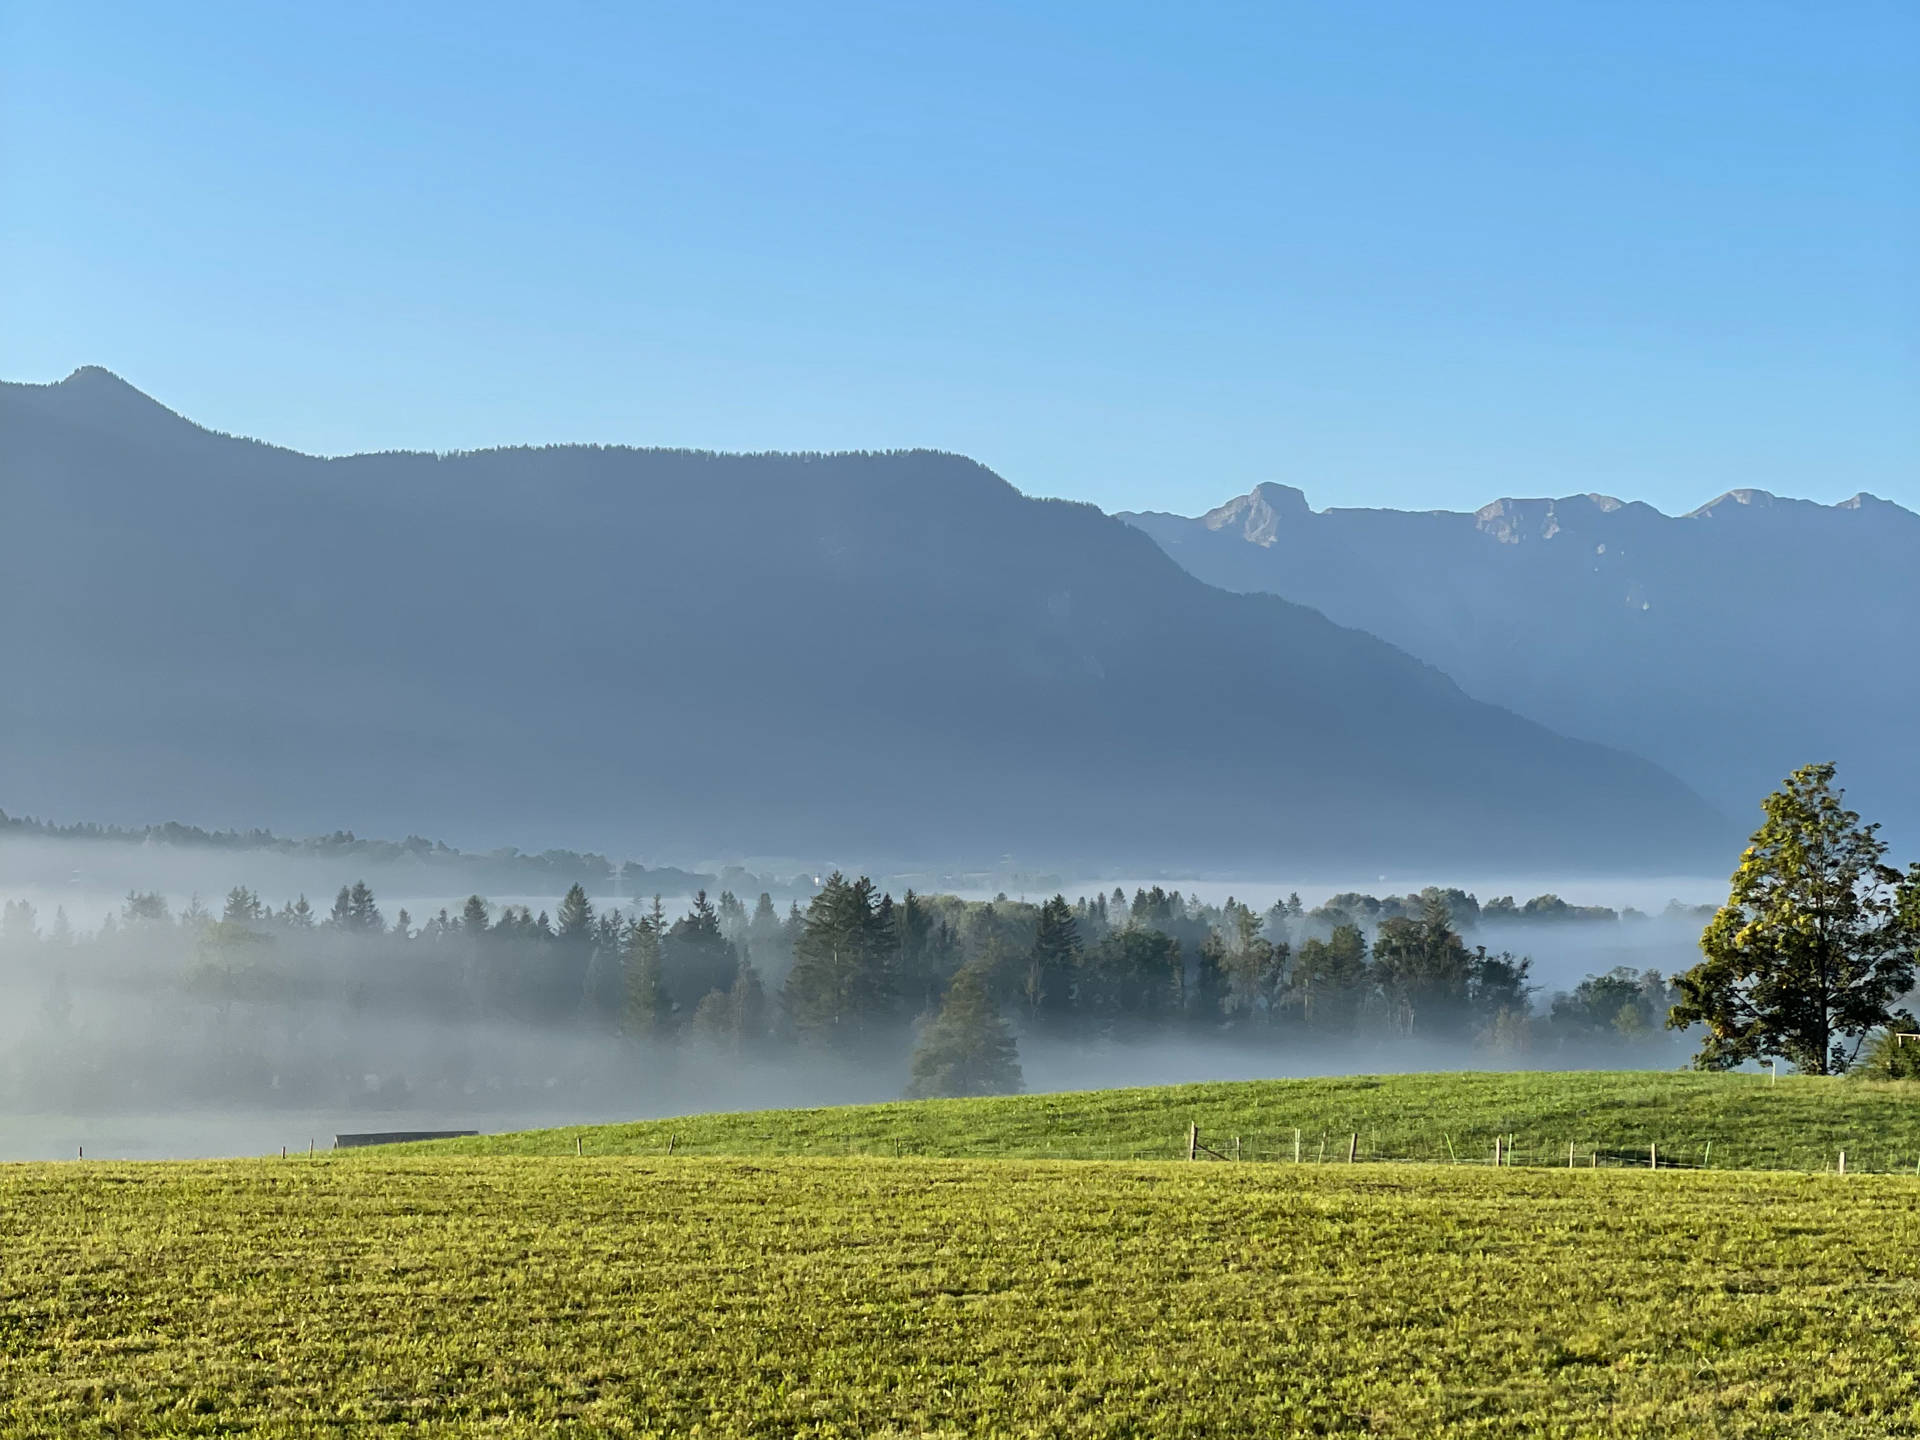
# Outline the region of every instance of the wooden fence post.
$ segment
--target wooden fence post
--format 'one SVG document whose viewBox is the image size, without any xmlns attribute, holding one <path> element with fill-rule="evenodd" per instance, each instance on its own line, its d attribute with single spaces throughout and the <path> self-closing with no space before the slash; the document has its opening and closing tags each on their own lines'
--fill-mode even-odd
<svg viewBox="0 0 1920 1440">
<path fill-rule="evenodd" d="M 1241 1157 L 1241 1144 L 1239 1135 L 1233 1136 L 1233 1159 L 1238 1162 Z"/>
<path fill-rule="evenodd" d="M 1294 1130 L 1293 1161 L 1296 1165 L 1300 1164 L 1302 1159 L 1301 1152 L 1301 1131 L 1297 1126 Z M 1920 1164 L 1917 1164 L 1916 1173 L 1920 1173 Z"/>
<path fill-rule="evenodd" d="M 1197 1122 L 1190 1122 L 1186 1158 L 1190 1162 L 1195 1161 L 1198 1144 L 1198 1129 Z"/>
<path fill-rule="evenodd" d="M 1658 1165 L 1657 1156 L 1657 1142 L 1650 1142 L 1650 1169 L 1657 1170 Z"/>
<path fill-rule="evenodd" d="M 1846 1172 L 1846 1153 L 1843 1149 L 1838 1152 L 1838 1173 L 1843 1176 Z"/>
<path fill-rule="evenodd" d="M 1493 1163 L 1496 1168 L 1500 1166 L 1502 1162 L 1502 1137 L 1497 1135 L 1494 1140 Z"/>
<path fill-rule="evenodd" d="M 674 1152 L 675 1147 L 677 1140 L 677 1134 L 670 1134 L 668 1147 L 666 1152 L 670 1157 Z"/>
<path fill-rule="evenodd" d="M 1572 1170 L 1575 1166 L 1575 1149 L 1574 1142 L 1570 1141 L 1568 1149 L 1568 1168 Z"/>
<path fill-rule="evenodd" d="M 1350 1134 L 1349 1152 L 1347 1157 L 1349 1165 L 1355 1163 L 1357 1154 L 1357 1132 Z"/>
</svg>

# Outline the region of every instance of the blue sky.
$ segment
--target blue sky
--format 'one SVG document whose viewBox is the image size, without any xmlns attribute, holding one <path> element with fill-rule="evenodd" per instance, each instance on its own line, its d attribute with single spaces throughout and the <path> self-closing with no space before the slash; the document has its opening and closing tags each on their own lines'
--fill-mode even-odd
<svg viewBox="0 0 1920 1440">
<path fill-rule="evenodd" d="M 1316 503 L 1470 508 L 1497 496 L 1602 490 L 1683 510 L 1738 484 L 1831 500 L 1865 489 L 1920 507 L 1920 7 L 1911 3 L 1130 5 L 101 5 L 0 0 L 0 377 L 41 381 L 102 363 L 201 422 L 320 452 L 575 439 L 738 449 L 933 446 L 974 454 L 1026 490 L 1125 508 L 1201 509 L 1264 479 L 1301 485 Z"/>
</svg>

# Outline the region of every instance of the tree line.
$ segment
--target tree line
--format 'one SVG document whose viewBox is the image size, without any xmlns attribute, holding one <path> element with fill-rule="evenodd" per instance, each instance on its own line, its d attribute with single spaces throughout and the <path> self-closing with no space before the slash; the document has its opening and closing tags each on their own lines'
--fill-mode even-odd
<svg viewBox="0 0 1920 1440">
<path fill-rule="evenodd" d="M 909 1059 L 915 1093 L 981 1093 L 1018 1087 L 1021 1044 L 1126 1042 L 1161 1037 L 1334 1057 L 1371 1051 L 1396 1064 L 1412 1044 L 1469 1047 L 1546 1062 L 1657 1055 L 1663 1026 L 1699 1038 L 1696 1064 L 1723 1068 L 1776 1058 L 1815 1074 L 1871 1063 L 1883 1073 L 1920 1073 L 1920 1025 L 1907 1007 L 1920 947 L 1920 867 L 1893 869 L 1875 828 L 1844 808 L 1830 766 L 1809 766 L 1777 792 L 1701 942 L 1703 961 L 1677 977 L 1620 969 L 1591 977 L 1539 1007 L 1529 959 L 1470 941 L 1467 923 L 1495 931 L 1506 912 L 1558 915 L 1562 902 L 1469 904 L 1473 897 L 1437 889 L 1383 900 L 1351 893 L 1310 911 L 1293 895 L 1261 912 L 1232 898 L 1218 905 L 1157 887 L 1040 901 L 888 893 L 868 877 L 831 874 L 804 906 L 700 891 L 673 917 L 659 898 L 637 909 L 599 908 L 576 882 L 549 912 L 473 897 L 420 923 L 403 910 L 390 919 L 365 881 L 343 886 L 325 911 L 301 897 L 274 908 L 245 886 L 231 890 L 217 914 L 196 902 L 176 916 L 159 893 L 130 894 L 116 917 L 82 935 L 57 914 L 50 930 L 20 901 L 0 912 L 0 953 L 12 986 L 24 975 L 39 986 L 38 1028 L 54 1036 L 78 1018 L 79 992 L 109 976 L 240 1031 L 266 1015 L 291 1036 L 298 1017 L 324 1014 L 506 1025 L 564 1036 L 590 1032 L 642 1057 L 691 1048 L 752 1058 L 811 1053 L 891 1066 Z"/>
<path fill-rule="evenodd" d="M 45 1015 L 63 1023 L 72 1012 L 72 983 L 92 973 L 134 973 L 130 957 L 221 1018 L 300 1010 L 591 1031 L 647 1056 L 691 1045 L 747 1057 L 812 1052 L 893 1062 L 920 1048 L 912 1085 L 918 1093 L 978 1093 L 1018 1087 L 1021 1040 L 1128 1041 L 1171 1035 L 1223 1044 L 1328 1049 L 1410 1040 L 1510 1050 L 1643 1040 L 1658 1027 L 1659 977 L 1625 974 L 1595 977 L 1536 1016 L 1528 960 L 1466 941 L 1443 891 L 1372 907 L 1370 930 L 1340 909 L 1306 910 L 1295 895 L 1261 912 L 1233 899 L 1217 906 L 1158 887 L 1037 903 L 886 893 L 870 879 L 833 873 L 804 907 L 700 892 L 674 917 L 658 897 L 640 910 L 602 909 L 575 883 L 550 912 L 473 897 L 420 923 L 404 910 L 389 918 L 365 881 L 343 886 L 324 911 L 300 897 L 274 908 L 245 886 L 231 890 L 217 914 L 196 901 L 176 916 L 159 893 L 133 893 L 98 931 L 77 935 L 61 915 L 44 935 L 29 908 L 13 903 L 0 918 L 0 948 L 46 981 Z"/>
</svg>

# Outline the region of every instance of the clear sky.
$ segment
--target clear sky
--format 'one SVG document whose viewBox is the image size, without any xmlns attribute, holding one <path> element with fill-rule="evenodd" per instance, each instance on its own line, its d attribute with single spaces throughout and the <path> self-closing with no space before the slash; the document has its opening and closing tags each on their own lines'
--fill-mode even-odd
<svg viewBox="0 0 1920 1440">
<path fill-rule="evenodd" d="M 580 439 L 736 449 L 938 447 L 971 453 L 1025 489 L 1122 508 L 1201 509 L 1268 478 L 1303 486 L 1315 503 L 1471 508 L 1495 497 L 1600 490 L 1683 510 L 1738 484 L 1832 500 L 1865 489 L 1920 507 L 1920 4 L 1905 0 L 1186 5 L 483 4 L 127 5 L 0 0 L 0 378 L 44 380 L 102 363 L 200 422 L 319 452 Z"/>
</svg>

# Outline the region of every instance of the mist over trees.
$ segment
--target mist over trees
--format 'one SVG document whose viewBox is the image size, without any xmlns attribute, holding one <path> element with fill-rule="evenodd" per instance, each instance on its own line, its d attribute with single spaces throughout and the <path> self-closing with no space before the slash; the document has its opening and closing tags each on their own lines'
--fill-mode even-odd
<svg viewBox="0 0 1920 1440">
<path fill-rule="evenodd" d="M 14 999 L 12 1027 L 0 1032 L 0 1105 L 47 1111 L 179 1104 L 455 1108 L 481 1100 L 584 1092 L 644 1097 L 660 1078 L 693 1056 L 708 1067 L 836 1067 L 874 1092 L 974 1093 L 1020 1086 L 1025 1053 L 1099 1053 L 1168 1042 L 1269 1070 L 1303 1062 L 1400 1068 L 1413 1053 L 1491 1064 L 1659 1060 L 1659 977 L 1632 973 L 1595 977 L 1542 1010 L 1527 960 L 1495 946 L 1508 914 L 1570 911 L 1548 896 L 1522 907 L 1440 890 L 1387 898 L 1347 893 L 1309 910 L 1294 896 L 1259 911 L 1232 898 L 1216 906 L 1159 886 L 1038 902 L 886 893 L 870 879 L 832 873 L 805 905 L 701 891 L 676 915 L 658 897 L 641 907 L 600 906 L 576 883 L 547 909 L 474 897 L 425 917 L 388 909 L 365 881 L 345 885 L 320 905 L 303 895 L 276 903 L 238 886 L 214 910 L 196 900 L 176 913 L 158 892 L 133 892 L 94 930 L 11 901 L 0 916 L 0 990 Z"/>
</svg>

